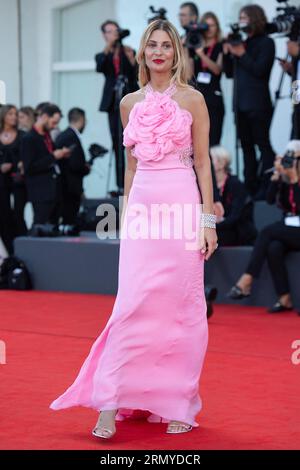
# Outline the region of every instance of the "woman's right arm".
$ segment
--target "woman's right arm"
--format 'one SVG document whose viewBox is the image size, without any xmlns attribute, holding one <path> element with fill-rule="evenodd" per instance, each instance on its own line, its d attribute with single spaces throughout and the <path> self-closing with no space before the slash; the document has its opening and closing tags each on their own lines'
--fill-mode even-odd
<svg viewBox="0 0 300 470">
<path fill-rule="evenodd" d="M 209 70 L 214 74 L 216 75 L 220 75 L 222 73 L 222 69 L 223 55 L 221 52 L 219 53 L 216 61 L 212 60 L 209 56 L 204 53 L 204 51 L 203 47 L 200 47 L 195 50 L 196 53 L 201 59 Z"/>
<path fill-rule="evenodd" d="M 135 174 L 137 165 L 137 159 L 131 155 L 131 147 L 126 147 L 126 157 L 127 163 L 125 172 L 124 185 L 124 194 L 123 209 L 125 208 L 129 195 Z M 134 103 L 132 96 L 134 94 L 130 93 L 122 98 L 120 105 L 120 112 L 123 129 L 127 126 L 129 118 L 129 114 L 131 110 Z M 122 215 L 121 220 L 123 220 L 124 209 L 122 211 Z"/>
</svg>

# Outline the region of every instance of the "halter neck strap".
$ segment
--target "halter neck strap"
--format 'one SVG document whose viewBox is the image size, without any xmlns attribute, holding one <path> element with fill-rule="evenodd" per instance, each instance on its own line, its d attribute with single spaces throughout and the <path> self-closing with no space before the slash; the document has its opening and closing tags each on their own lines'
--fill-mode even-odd
<svg viewBox="0 0 300 470">
<path fill-rule="evenodd" d="M 145 94 L 149 93 L 158 93 L 161 95 L 166 95 L 171 96 L 176 92 L 177 88 L 175 83 L 174 82 L 170 84 L 170 85 L 165 91 L 161 92 L 158 91 L 153 89 L 150 83 L 148 82 L 144 88 Z"/>
</svg>

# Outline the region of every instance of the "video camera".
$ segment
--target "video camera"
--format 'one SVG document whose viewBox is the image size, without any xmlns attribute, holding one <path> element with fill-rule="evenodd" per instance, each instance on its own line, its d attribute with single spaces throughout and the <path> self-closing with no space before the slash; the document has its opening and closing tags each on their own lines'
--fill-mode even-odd
<svg viewBox="0 0 300 470">
<path fill-rule="evenodd" d="M 209 25 L 205 23 L 203 23 L 191 22 L 190 24 L 185 27 L 184 28 L 186 32 L 186 43 L 185 41 L 186 46 L 190 49 L 196 49 L 202 46 L 203 40 L 203 34 L 209 29 Z"/>
<path fill-rule="evenodd" d="M 90 160 L 86 161 L 89 165 L 93 165 L 95 159 L 100 157 L 104 157 L 105 154 L 108 153 L 108 149 L 107 149 L 102 146 L 98 144 L 94 143 L 95 144 L 91 144 L 89 148 Z"/>
<path fill-rule="evenodd" d="M 152 6 L 149 7 L 150 11 L 156 16 L 154 16 L 149 19 L 148 20 L 148 24 L 149 24 L 154 21 L 159 19 L 163 20 L 167 20 L 166 16 L 167 10 L 164 8 L 160 8 L 157 10 Z"/>
<path fill-rule="evenodd" d="M 242 33 L 246 33 L 250 30 L 250 26 L 246 25 L 242 26 L 238 23 L 234 23 L 230 25 L 231 31 L 227 38 L 222 41 L 224 43 L 228 43 L 233 45 L 233 46 L 241 44 L 243 41 L 243 37 Z"/>
<path fill-rule="evenodd" d="M 300 8 L 298 7 L 288 5 L 288 0 L 275 0 L 279 3 L 286 3 L 286 6 L 281 7 L 277 7 L 276 10 L 281 12 L 278 16 L 274 18 L 272 22 L 266 23 L 265 32 L 267 35 L 277 33 L 282 33 L 286 36 L 293 41 L 299 41 L 300 37 Z M 243 41 L 243 37 L 242 33 L 248 33 L 251 29 L 251 25 L 245 25 L 241 26 L 238 22 L 230 25 L 231 31 L 233 31 L 229 34 L 227 39 L 222 42 L 227 42 L 233 45 L 238 45 Z"/>
<path fill-rule="evenodd" d="M 278 3 L 284 3 L 287 5 L 282 7 L 277 7 L 276 10 L 282 12 L 276 17 L 275 17 L 271 23 L 267 23 L 266 28 L 266 34 L 280 33 L 284 33 L 290 40 L 295 41 L 299 41 L 300 31 L 300 8 L 298 7 L 288 5 L 288 0 L 277 0 Z"/>
</svg>

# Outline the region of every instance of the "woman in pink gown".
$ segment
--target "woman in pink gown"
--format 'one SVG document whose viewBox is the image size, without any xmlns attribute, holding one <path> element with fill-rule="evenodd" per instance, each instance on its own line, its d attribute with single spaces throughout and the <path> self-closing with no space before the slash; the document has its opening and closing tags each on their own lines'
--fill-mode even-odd
<svg viewBox="0 0 300 470">
<path fill-rule="evenodd" d="M 184 51 L 178 33 L 172 24 L 164 20 L 156 20 L 150 24 L 144 33 L 138 55 L 140 90 L 125 96 L 120 106 L 124 132 L 124 144 L 127 149 L 127 166 L 125 178 L 125 203 L 123 207 L 120 246 L 118 290 L 112 313 L 104 329 L 94 343 L 74 383 L 49 406 L 55 410 L 79 405 L 93 408 L 101 412 L 93 434 L 98 437 L 109 438 L 116 432 L 115 420 L 123 420 L 142 409 L 149 422 L 167 422 L 167 433 L 185 432 L 199 426 L 195 418 L 202 407 L 199 391 L 199 381 L 207 347 L 208 333 L 204 287 L 204 263 L 217 247 L 211 172 L 208 151 L 209 119 L 203 96 L 187 84 Z"/>
</svg>

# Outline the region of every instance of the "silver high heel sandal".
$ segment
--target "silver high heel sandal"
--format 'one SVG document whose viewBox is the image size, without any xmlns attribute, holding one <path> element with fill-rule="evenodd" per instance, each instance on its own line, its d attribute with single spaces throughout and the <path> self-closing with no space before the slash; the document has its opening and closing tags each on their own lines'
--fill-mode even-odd
<svg viewBox="0 0 300 470">
<path fill-rule="evenodd" d="M 116 432 L 116 430 L 114 431 L 109 428 L 105 426 L 101 425 L 101 413 L 100 416 L 96 425 L 92 432 L 92 435 L 98 438 L 110 439 Z M 116 410 L 115 417 L 118 411 L 119 410 Z"/>
<path fill-rule="evenodd" d="M 191 431 L 193 428 L 193 426 L 182 422 L 176 421 L 172 421 L 168 424 L 166 433 L 177 434 Z"/>
</svg>

